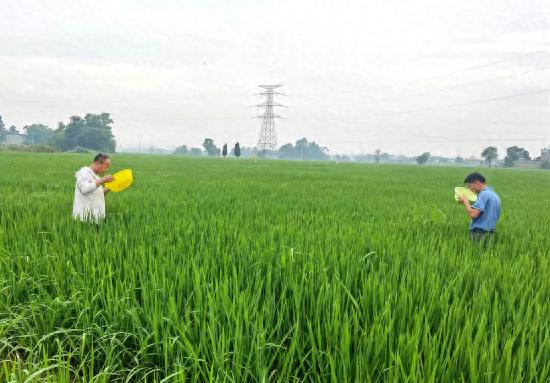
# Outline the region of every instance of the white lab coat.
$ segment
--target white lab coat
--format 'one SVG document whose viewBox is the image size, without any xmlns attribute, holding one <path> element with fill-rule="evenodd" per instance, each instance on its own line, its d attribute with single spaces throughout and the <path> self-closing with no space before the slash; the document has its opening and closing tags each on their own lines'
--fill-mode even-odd
<svg viewBox="0 0 550 383">
<path fill-rule="evenodd" d="M 90 167 L 83 167 L 75 173 L 76 181 L 73 209 L 72 215 L 74 219 L 79 219 L 83 222 L 89 221 L 92 222 L 98 222 L 105 218 L 105 200 L 103 186 L 96 186 L 95 181 L 100 179 L 91 169 Z"/>
</svg>

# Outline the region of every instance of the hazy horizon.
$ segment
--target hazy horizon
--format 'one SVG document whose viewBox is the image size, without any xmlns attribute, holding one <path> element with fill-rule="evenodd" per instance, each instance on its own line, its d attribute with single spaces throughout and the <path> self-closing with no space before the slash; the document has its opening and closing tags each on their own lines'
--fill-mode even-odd
<svg viewBox="0 0 550 383">
<path fill-rule="evenodd" d="M 276 101 L 289 107 L 276 111 L 287 119 L 277 121 L 278 146 L 305 137 L 329 148 L 330 154 L 343 153 L 351 154 L 372 153 L 377 148 L 393 154 L 415 155 L 428 150 L 432 155 L 478 157 L 484 146 L 496 146 L 502 159 L 506 146 L 523 145 L 535 158 L 543 147 L 550 145 L 550 4 L 545 1 L 464 1 L 459 3 L 435 1 L 404 3 L 393 1 L 347 2 L 345 6 L 335 1 L 220 2 L 210 1 L 165 2 L 139 1 L 55 1 L 42 3 L 26 0 L 15 2 L 1 0 L 0 113 L 7 127 L 43 123 L 54 129 L 59 121 L 67 122 L 71 115 L 109 112 L 114 120 L 113 129 L 119 148 L 156 146 L 171 149 L 183 144 L 199 147 L 205 137 L 213 138 L 217 145 L 240 143 L 248 147 L 256 146 L 261 122 L 253 118 L 257 109 L 249 107 L 262 101 L 257 84 L 284 84 Z"/>
</svg>

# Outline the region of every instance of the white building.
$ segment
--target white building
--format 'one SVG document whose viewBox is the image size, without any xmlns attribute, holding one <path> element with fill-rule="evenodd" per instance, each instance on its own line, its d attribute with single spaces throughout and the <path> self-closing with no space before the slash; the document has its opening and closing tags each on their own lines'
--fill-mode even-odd
<svg viewBox="0 0 550 383">
<path fill-rule="evenodd" d="M 550 147 L 548 147 L 541 150 L 541 161 L 550 161 Z"/>
<path fill-rule="evenodd" d="M 6 136 L 5 140 L 5 144 L 8 145 L 23 145 L 25 141 L 26 135 L 20 134 L 9 134 L 9 132 Z"/>
</svg>

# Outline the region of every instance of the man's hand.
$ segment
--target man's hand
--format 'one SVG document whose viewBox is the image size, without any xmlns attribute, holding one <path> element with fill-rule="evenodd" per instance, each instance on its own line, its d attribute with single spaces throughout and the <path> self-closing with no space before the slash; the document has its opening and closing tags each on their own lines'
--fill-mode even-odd
<svg viewBox="0 0 550 383">
<path fill-rule="evenodd" d="M 479 217 L 481 213 L 481 211 L 476 208 L 474 208 L 471 206 L 469 201 L 466 196 L 460 196 L 458 200 L 458 202 L 459 202 L 464 205 L 466 213 L 467 213 L 469 217 L 473 219 Z"/>
<path fill-rule="evenodd" d="M 114 180 L 114 177 L 112 175 L 109 175 L 105 176 L 100 179 L 95 181 L 96 182 L 96 186 L 98 186 L 98 187 L 103 184 L 107 182 L 110 182 Z"/>
<path fill-rule="evenodd" d="M 461 195 L 458 200 L 458 202 L 466 206 L 467 204 L 469 207 L 469 201 L 467 197 L 463 195 Z"/>
</svg>

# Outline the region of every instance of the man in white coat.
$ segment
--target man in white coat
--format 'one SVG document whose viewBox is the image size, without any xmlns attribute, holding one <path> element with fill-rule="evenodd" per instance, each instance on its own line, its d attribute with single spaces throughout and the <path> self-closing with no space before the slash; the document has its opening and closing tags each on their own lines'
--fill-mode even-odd
<svg viewBox="0 0 550 383">
<path fill-rule="evenodd" d="M 110 163 L 110 159 L 108 155 L 99 153 L 95 156 L 93 162 L 90 166 L 83 167 L 75 173 L 76 181 L 75 192 L 72 215 L 74 219 L 78 219 L 83 222 L 91 222 L 98 223 L 105 218 L 105 194 L 110 190 L 102 186 L 102 185 L 113 180 L 113 176 L 107 175 L 101 178 L 97 175 L 104 173 L 109 169 Z"/>
</svg>

